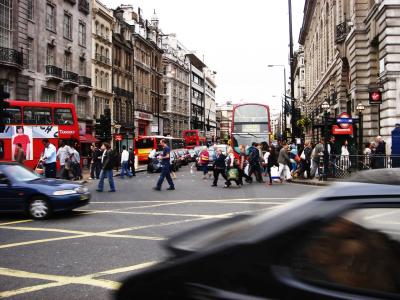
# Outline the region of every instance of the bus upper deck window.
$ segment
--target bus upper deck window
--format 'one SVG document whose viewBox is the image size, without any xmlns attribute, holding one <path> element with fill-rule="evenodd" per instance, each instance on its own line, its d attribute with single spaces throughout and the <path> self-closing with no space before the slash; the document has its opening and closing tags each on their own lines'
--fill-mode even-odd
<svg viewBox="0 0 400 300">
<path fill-rule="evenodd" d="M 5 124 L 20 124 L 21 122 L 21 108 L 19 107 L 8 107 L 10 108 L 6 108 L 4 113 L 3 120 Z"/>
<path fill-rule="evenodd" d="M 55 124 L 58 125 L 73 125 L 74 123 L 73 115 L 71 109 L 67 108 L 58 108 L 60 109 L 55 109 Z"/>
<path fill-rule="evenodd" d="M 25 107 L 24 110 L 24 117 L 23 115 L 24 120 L 24 124 L 45 125 L 51 125 L 52 123 L 51 110 L 50 108 L 36 107 Z"/>
</svg>

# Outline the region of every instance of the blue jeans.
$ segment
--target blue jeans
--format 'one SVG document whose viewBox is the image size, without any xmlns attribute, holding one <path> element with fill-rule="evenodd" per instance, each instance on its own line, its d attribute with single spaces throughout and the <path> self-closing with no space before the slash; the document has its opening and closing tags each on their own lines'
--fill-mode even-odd
<svg viewBox="0 0 400 300">
<path fill-rule="evenodd" d="M 172 179 L 170 175 L 170 165 L 164 165 L 166 166 L 162 166 L 162 168 L 160 176 L 156 187 L 159 189 L 161 189 L 162 184 L 165 178 L 166 178 L 168 183 L 171 188 L 174 188 L 174 184 Z"/>
<path fill-rule="evenodd" d="M 201 169 L 203 172 L 203 174 L 204 176 L 208 174 L 208 164 L 204 164 L 206 165 L 201 165 Z"/>
<path fill-rule="evenodd" d="M 132 177 L 132 175 L 129 170 L 129 165 L 128 161 L 123 161 L 121 167 L 121 171 L 120 175 L 121 179 L 124 178 L 125 174 L 130 177 Z"/>
<path fill-rule="evenodd" d="M 109 182 L 110 188 L 111 191 L 115 191 L 115 187 L 113 177 L 113 170 L 105 170 L 103 169 L 100 174 L 100 177 L 98 185 L 98 190 L 99 190 L 103 191 L 104 187 L 104 180 L 107 176 Z"/>
</svg>

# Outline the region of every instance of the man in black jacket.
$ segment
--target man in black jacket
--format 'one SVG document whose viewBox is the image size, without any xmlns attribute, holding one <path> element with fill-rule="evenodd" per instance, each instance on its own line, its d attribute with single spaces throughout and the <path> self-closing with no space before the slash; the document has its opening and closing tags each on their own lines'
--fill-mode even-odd
<svg viewBox="0 0 400 300">
<path fill-rule="evenodd" d="M 129 159 L 128 164 L 129 162 L 129 168 L 132 174 L 132 176 L 136 176 L 135 169 L 135 154 L 132 147 L 129 147 Z"/>
<path fill-rule="evenodd" d="M 110 188 L 109 192 L 116 192 L 113 177 L 113 171 L 114 163 L 115 159 L 113 151 L 109 143 L 102 143 L 104 144 L 100 147 L 103 152 L 101 160 L 102 164 L 102 169 L 100 175 L 100 179 L 98 185 L 98 189 L 95 191 L 102 192 L 103 192 L 104 184 L 104 180 L 107 176 L 110 186 Z"/>
<path fill-rule="evenodd" d="M 93 143 L 91 147 L 91 159 L 90 178 L 88 179 L 95 179 L 93 178 L 99 179 L 102 166 L 101 165 L 102 151 L 97 147 L 95 143 Z"/>
<path fill-rule="evenodd" d="M 221 174 L 223 178 L 227 181 L 227 179 L 225 171 L 225 162 L 226 156 L 223 154 L 221 149 L 217 149 L 216 157 L 213 164 L 213 170 L 214 180 L 212 186 L 217 186 L 218 179 L 220 174 Z"/>
</svg>

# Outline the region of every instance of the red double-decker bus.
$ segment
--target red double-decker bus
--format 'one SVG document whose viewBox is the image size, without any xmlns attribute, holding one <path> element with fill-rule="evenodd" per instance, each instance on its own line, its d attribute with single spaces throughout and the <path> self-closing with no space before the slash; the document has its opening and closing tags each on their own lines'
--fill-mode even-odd
<svg viewBox="0 0 400 300">
<path fill-rule="evenodd" d="M 185 140 L 186 148 L 188 149 L 192 149 L 197 146 L 207 145 L 206 144 L 206 138 L 199 135 L 199 131 L 197 130 L 184 130 L 182 133 L 183 139 Z"/>
<path fill-rule="evenodd" d="M 0 131 L 0 161 L 11 161 L 15 160 L 15 151 L 17 144 L 21 144 L 26 156 L 25 165 L 31 168 L 35 168 L 44 150 L 42 139 L 46 138 L 58 148 L 58 143 L 60 139 L 65 140 L 67 144 L 79 143 L 79 127 L 76 114 L 75 107 L 72 103 L 59 103 L 37 102 L 19 101 L 7 100 L 9 107 L 4 110 L 3 119 L 5 126 L 4 130 Z"/>
<path fill-rule="evenodd" d="M 239 151 L 239 145 L 250 146 L 254 142 L 260 143 L 265 142 L 270 143 L 271 126 L 270 125 L 270 110 L 268 105 L 250 103 L 248 104 L 244 104 L 234 105 L 232 115 L 231 140 L 231 144 L 237 154 Z"/>
</svg>

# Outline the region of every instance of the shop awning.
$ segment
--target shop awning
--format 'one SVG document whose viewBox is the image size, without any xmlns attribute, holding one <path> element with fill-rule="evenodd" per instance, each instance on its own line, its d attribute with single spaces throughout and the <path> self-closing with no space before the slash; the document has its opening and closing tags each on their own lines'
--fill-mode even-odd
<svg viewBox="0 0 400 300">
<path fill-rule="evenodd" d="M 95 143 L 99 142 L 99 140 L 93 136 L 89 134 L 84 134 L 86 135 L 80 136 L 80 142 L 83 143 Z"/>
</svg>

